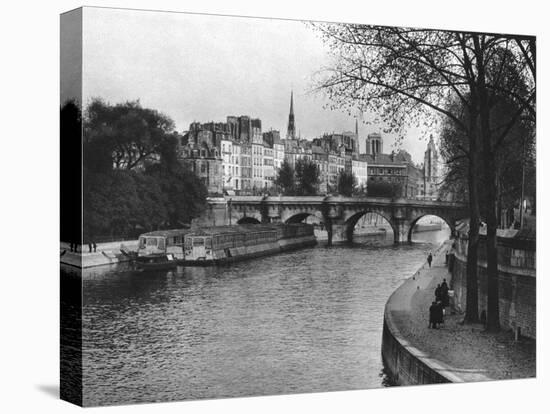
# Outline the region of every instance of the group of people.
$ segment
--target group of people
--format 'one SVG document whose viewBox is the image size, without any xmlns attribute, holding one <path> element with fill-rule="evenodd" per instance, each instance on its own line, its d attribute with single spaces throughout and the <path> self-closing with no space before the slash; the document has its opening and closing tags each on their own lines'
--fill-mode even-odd
<svg viewBox="0 0 550 414">
<path fill-rule="evenodd" d="M 449 288 L 445 278 L 442 283 L 437 285 L 434 293 L 435 295 L 435 299 L 432 303 L 429 309 L 429 328 L 438 329 L 440 324 L 444 324 L 444 309 L 449 306 Z"/>
<path fill-rule="evenodd" d="M 95 241 L 90 241 L 89 243 L 88 241 L 88 246 L 90 254 L 92 251 L 93 248 L 93 252 L 96 252 L 97 247 L 97 243 L 96 245 Z"/>
<path fill-rule="evenodd" d="M 89 253 L 96 252 L 97 250 L 97 245 L 95 241 L 89 241 L 88 244 Z M 73 252 L 78 252 L 78 248 L 79 244 L 75 242 L 71 242 L 70 245 L 70 251 Z"/>
</svg>

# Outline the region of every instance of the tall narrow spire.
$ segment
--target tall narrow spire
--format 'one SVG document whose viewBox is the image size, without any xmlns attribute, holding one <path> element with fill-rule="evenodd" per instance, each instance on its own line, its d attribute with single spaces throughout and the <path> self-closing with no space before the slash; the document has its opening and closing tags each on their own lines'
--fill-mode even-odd
<svg viewBox="0 0 550 414">
<path fill-rule="evenodd" d="M 293 105 L 293 91 L 291 90 L 290 108 L 288 124 L 287 131 L 287 139 L 295 139 L 296 133 L 294 114 Z"/>
</svg>

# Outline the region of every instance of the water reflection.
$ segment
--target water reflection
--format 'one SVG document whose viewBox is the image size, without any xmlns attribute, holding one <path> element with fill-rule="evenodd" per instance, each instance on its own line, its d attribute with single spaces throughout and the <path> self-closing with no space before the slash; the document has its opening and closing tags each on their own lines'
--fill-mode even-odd
<svg viewBox="0 0 550 414">
<path fill-rule="evenodd" d="M 391 292 L 424 261 L 426 253 L 447 236 L 444 232 L 423 233 L 421 243 L 397 246 L 390 243 L 357 243 L 327 247 L 322 246 L 239 263 L 221 268 L 182 268 L 160 272 L 138 272 L 130 266 L 92 269 L 83 273 L 84 402 L 89 405 L 137 402 L 372 388 L 390 385 L 383 371 L 380 353 L 383 307 Z"/>
</svg>

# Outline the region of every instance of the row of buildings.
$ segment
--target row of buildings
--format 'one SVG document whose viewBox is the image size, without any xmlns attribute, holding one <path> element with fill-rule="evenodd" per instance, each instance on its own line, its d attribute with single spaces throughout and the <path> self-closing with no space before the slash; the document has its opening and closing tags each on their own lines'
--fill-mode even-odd
<svg viewBox="0 0 550 414">
<path fill-rule="evenodd" d="M 437 197 L 437 186 L 440 181 L 438 155 L 431 136 L 422 165 L 415 165 L 407 152 L 403 150 L 387 154 L 383 152 L 383 137 L 378 133 L 368 134 L 365 143 L 365 153 L 360 154 L 357 121 L 354 132 L 332 133 L 311 140 L 301 139 L 296 133 L 293 98 L 291 92 L 289 119 L 285 138 L 276 130 L 262 131 L 262 120 L 245 116 L 227 116 L 226 122 L 192 123 L 182 138 L 179 153 L 180 158 L 204 183 L 211 194 L 260 194 L 275 190 L 274 181 L 278 170 L 285 160 L 293 167 L 299 159 L 306 159 L 317 164 L 320 174 L 319 194 L 329 194 L 337 191 L 338 176 L 342 170 L 355 174 L 358 186 L 366 189 L 370 183 L 383 181 L 398 184 L 404 197 Z"/>
</svg>

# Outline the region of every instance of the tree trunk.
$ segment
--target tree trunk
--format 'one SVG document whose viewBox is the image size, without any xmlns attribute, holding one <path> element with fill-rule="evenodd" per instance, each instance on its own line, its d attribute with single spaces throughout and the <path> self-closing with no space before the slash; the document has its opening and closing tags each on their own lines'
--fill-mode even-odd
<svg viewBox="0 0 550 414">
<path fill-rule="evenodd" d="M 485 83 L 484 46 L 479 44 L 478 38 L 474 37 L 474 41 L 476 52 L 476 65 L 478 74 L 477 85 L 477 89 L 479 101 L 480 129 L 480 135 L 482 146 L 482 150 L 484 181 L 484 190 L 486 198 L 485 212 L 487 228 L 486 245 L 487 267 L 487 331 L 497 332 L 500 328 L 499 317 L 499 301 L 497 241 L 497 226 L 496 167 L 495 156 L 492 143 L 490 127 L 490 106 L 487 88 Z"/>
<path fill-rule="evenodd" d="M 479 320 L 478 295 L 478 257 L 479 235 L 479 223 L 480 219 L 478 199 L 478 165 L 477 142 L 477 135 L 475 131 L 476 118 L 472 116 L 471 124 L 475 126 L 470 129 L 469 144 L 469 162 L 468 175 L 469 197 L 470 222 L 468 239 L 466 289 L 466 309 L 464 322 L 469 323 L 477 323 Z"/>
<path fill-rule="evenodd" d="M 499 316 L 499 296 L 497 238 L 497 209 L 495 161 L 490 142 L 486 142 L 490 137 L 483 136 L 483 150 L 484 172 L 485 184 L 484 189 L 487 201 L 485 206 L 487 230 L 486 243 L 487 267 L 487 331 L 497 331 L 500 329 Z M 485 128 L 482 125 L 482 132 Z M 484 123 L 482 115 L 482 124 Z"/>
</svg>

